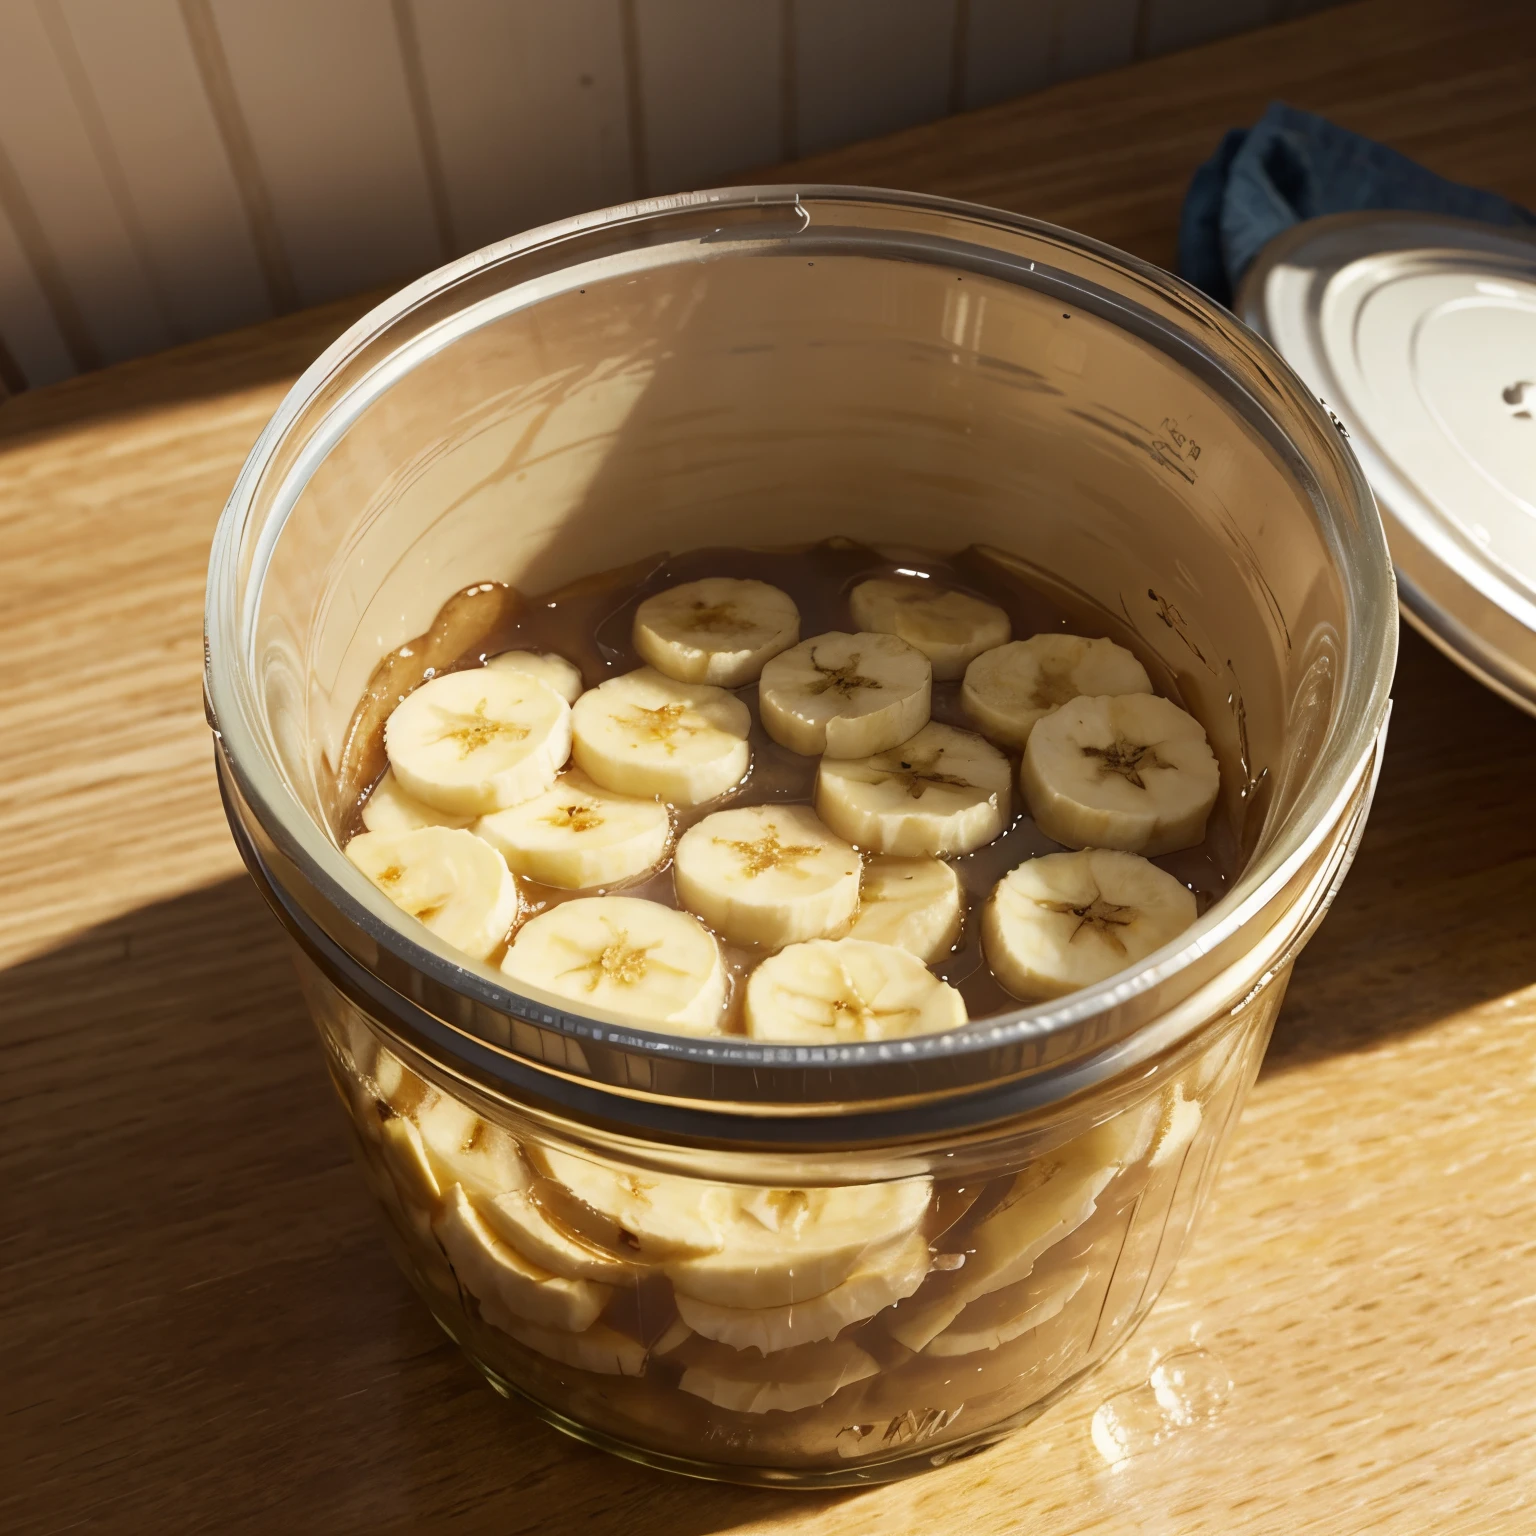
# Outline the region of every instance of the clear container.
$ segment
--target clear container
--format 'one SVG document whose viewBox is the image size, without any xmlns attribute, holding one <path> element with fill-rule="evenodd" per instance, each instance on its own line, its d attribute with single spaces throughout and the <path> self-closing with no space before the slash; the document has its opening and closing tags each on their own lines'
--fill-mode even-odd
<svg viewBox="0 0 1536 1536">
<path fill-rule="evenodd" d="M 296 384 L 251 453 L 219 526 L 209 574 L 206 695 L 231 826 L 254 877 L 290 933 L 334 1082 L 399 1260 L 436 1316 L 493 1384 L 576 1436 L 659 1467 L 745 1482 L 827 1487 L 891 1479 L 977 1449 L 1033 1417 L 1121 1342 L 1154 1300 L 1187 1240 L 1265 1046 L 1294 959 L 1341 881 L 1364 825 L 1384 737 L 1396 636 L 1392 571 L 1371 495 L 1329 418 L 1263 342 L 1168 275 L 1051 226 L 963 204 L 864 189 L 766 187 L 663 199 L 553 225 L 467 257 L 399 293 L 348 331 Z M 1216 823 L 1241 874 L 1196 925 L 1134 969 L 1065 999 L 916 1039 L 824 1049 L 657 1035 L 582 1018 L 551 997 L 523 997 L 401 916 L 340 854 L 337 831 L 350 799 L 348 721 L 379 657 L 425 632 L 447 596 L 491 577 L 533 593 L 670 548 L 811 542 L 836 531 L 891 550 L 992 546 L 1046 591 L 1154 650 L 1205 727 L 1224 770 Z"/>
</svg>

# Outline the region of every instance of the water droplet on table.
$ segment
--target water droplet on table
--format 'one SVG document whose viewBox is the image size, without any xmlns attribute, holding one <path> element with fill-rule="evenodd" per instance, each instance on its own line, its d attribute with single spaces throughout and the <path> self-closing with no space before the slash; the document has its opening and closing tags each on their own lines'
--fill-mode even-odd
<svg viewBox="0 0 1536 1536">
<path fill-rule="evenodd" d="M 1226 1404 L 1234 1384 L 1223 1363 L 1207 1349 L 1196 1347 L 1172 1352 L 1156 1361 L 1144 1383 L 1108 1398 L 1095 1412 L 1090 1429 L 1094 1445 L 1107 1462 L 1115 1466 L 1160 1444 L 1181 1431 L 1214 1421 Z"/>
</svg>

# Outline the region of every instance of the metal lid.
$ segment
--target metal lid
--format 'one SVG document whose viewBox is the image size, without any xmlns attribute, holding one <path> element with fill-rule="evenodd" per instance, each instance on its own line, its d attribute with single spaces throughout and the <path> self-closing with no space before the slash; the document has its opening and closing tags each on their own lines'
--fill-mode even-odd
<svg viewBox="0 0 1536 1536">
<path fill-rule="evenodd" d="M 1467 671 L 1517 705 L 1536 714 L 1536 235 L 1424 213 L 1372 213 L 1336 215 L 1303 223 L 1268 244 L 1247 274 L 1235 304 L 1240 317 L 1271 341 L 1345 427 L 1380 503 L 1397 572 L 1402 612 L 1412 623 Z"/>
</svg>

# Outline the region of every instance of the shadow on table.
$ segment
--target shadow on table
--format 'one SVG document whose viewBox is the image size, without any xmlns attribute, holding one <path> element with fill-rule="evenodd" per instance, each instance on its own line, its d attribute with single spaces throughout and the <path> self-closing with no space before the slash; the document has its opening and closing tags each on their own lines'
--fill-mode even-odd
<svg viewBox="0 0 1536 1536">
<path fill-rule="evenodd" d="M 0 1295 L 7 1430 L 0 1451 L 0 1529 L 103 1528 L 336 1531 L 414 1526 L 629 1535 L 636 1527 L 688 1536 L 788 1518 L 853 1495 L 809 1497 L 707 1486 L 647 1472 L 572 1443 L 491 1394 L 392 1269 L 350 1157 L 278 930 L 244 878 L 141 909 L 0 975 L 0 1049 L 4 1049 L 7 1133 L 0 1143 L 5 1276 Z M 1405 645 L 1391 751 L 1365 847 L 1337 905 L 1300 964 L 1266 1071 L 1365 1046 L 1536 981 L 1536 818 L 1531 818 L 1527 766 L 1536 759 L 1536 724 L 1495 700 L 1410 636 Z"/>
</svg>

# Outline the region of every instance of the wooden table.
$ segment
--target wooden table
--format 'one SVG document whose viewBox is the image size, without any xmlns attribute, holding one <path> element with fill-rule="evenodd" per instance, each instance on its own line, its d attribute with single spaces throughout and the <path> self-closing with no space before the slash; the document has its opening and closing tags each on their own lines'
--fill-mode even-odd
<svg viewBox="0 0 1536 1536">
<path fill-rule="evenodd" d="M 1536 1531 L 1536 815 L 1532 815 L 1536 727 L 1406 635 L 1389 758 L 1363 852 L 1332 914 L 1298 966 L 1285 1014 L 1194 1250 L 1133 1344 L 1097 1381 L 1002 1447 L 913 1482 L 856 1495 L 804 1497 L 695 1484 L 638 1469 L 566 1441 L 482 1386 L 392 1270 L 341 1133 L 278 932 L 240 870 L 216 798 L 198 694 L 203 567 L 212 524 L 246 450 L 293 375 L 360 307 L 316 311 L 23 397 L 0 411 L 0 872 L 0 1038 L 3 1042 L 0 1530 L 336 1532 L 406 1529 L 693 1536 L 708 1532 L 891 1533 L 1428 1533 Z M 1167 263 L 1186 176 L 1220 134 L 1278 95 L 1396 144 L 1441 171 L 1536 202 L 1536 28 L 1528 5 L 1376 0 L 817 159 L 804 175 L 944 191 L 1050 217 Z M 1151 1357 L 1195 1340 L 1217 1354 L 1236 1383 L 1224 1414 L 1111 1470 L 1087 1429 L 1101 1399 L 1144 1379 Z"/>
</svg>

